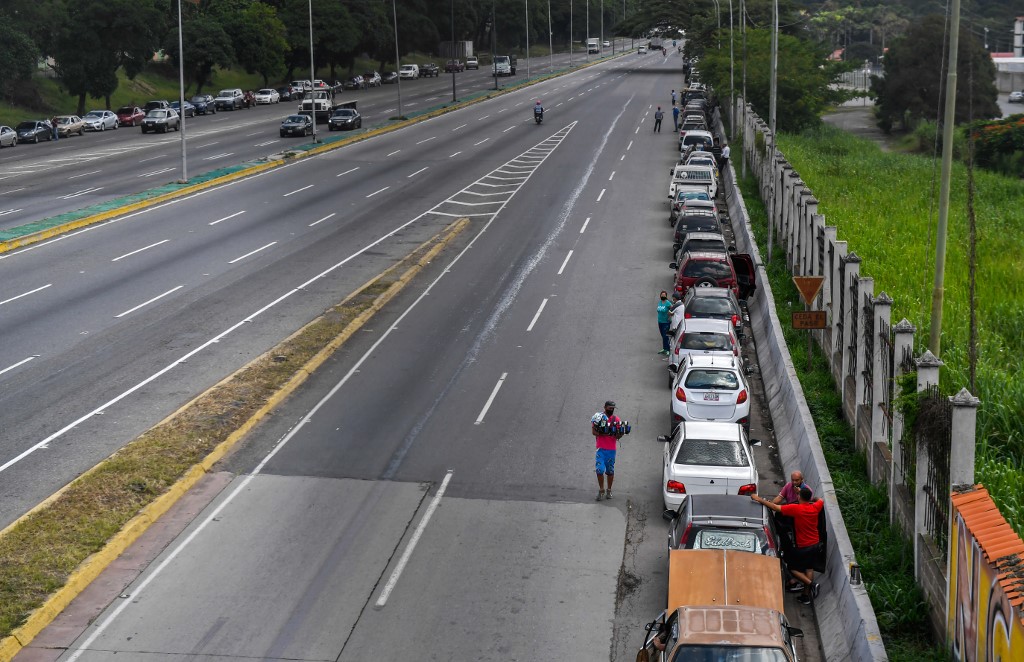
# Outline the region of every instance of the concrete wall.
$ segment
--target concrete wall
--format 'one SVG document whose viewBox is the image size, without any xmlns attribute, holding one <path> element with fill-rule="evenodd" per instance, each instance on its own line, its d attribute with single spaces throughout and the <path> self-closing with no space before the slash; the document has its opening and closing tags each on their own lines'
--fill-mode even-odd
<svg viewBox="0 0 1024 662">
<path fill-rule="evenodd" d="M 826 660 L 888 660 L 871 604 L 863 585 L 852 586 L 849 581 L 849 567 L 855 558 L 816 431 L 777 318 L 773 296 L 761 258 L 750 229 L 749 217 L 743 199 L 735 185 L 735 171 L 730 163 L 722 172 L 730 214 L 739 252 L 751 253 L 757 266 L 758 292 L 749 302 L 750 320 L 783 468 L 800 468 L 818 495 L 825 499 L 828 531 L 828 569 L 821 578 L 822 591 L 814 607 Z"/>
</svg>

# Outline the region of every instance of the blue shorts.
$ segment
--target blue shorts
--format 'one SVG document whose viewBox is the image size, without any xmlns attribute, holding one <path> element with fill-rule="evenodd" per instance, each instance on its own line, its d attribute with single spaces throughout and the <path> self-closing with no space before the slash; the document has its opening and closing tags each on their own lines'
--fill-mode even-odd
<svg viewBox="0 0 1024 662">
<path fill-rule="evenodd" d="M 616 454 L 616 450 L 601 449 L 597 449 L 596 454 L 596 473 L 600 475 L 606 474 L 609 475 L 614 475 L 614 470 Z"/>
</svg>

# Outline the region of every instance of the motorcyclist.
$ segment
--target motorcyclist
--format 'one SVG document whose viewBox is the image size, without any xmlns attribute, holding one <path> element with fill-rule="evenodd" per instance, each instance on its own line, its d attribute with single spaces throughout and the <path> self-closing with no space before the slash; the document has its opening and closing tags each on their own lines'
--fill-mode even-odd
<svg viewBox="0 0 1024 662">
<path fill-rule="evenodd" d="M 534 115 L 543 118 L 544 110 L 540 100 L 536 100 L 534 108 Z"/>
</svg>

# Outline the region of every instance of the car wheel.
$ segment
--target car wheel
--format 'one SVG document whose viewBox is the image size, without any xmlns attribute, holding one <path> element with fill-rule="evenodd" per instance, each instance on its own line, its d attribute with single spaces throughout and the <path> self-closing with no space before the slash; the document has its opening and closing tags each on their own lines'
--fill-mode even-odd
<svg viewBox="0 0 1024 662">
<path fill-rule="evenodd" d="M 38 144 L 39 142 L 39 136 L 37 133 L 34 137 L 34 144 Z"/>
<path fill-rule="evenodd" d="M 361 125 L 361 120 L 360 118 L 357 122 L 357 127 L 355 128 L 361 128 L 362 124 Z"/>
<path fill-rule="evenodd" d="M 105 131 L 106 127 L 105 128 L 105 123 L 101 123 L 101 127 L 100 130 L 101 132 Z"/>
</svg>

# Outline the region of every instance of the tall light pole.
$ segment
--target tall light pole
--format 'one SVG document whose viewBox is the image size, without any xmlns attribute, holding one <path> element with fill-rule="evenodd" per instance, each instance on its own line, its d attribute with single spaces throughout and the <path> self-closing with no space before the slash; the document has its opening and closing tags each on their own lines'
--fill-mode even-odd
<svg viewBox="0 0 1024 662">
<path fill-rule="evenodd" d="M 491 44 L 492 66 L 492 75 L 494 79 L 494 89 L 497 90 L 499 89 L 496 67 L 494 65 L 494 60 L 496 53 L 496 18 L 494 0 L 492 0 L 492 10 L 491 33 Z"/>
<path fill-rule="evenodd" d="M 186 144 L 184 120 L 184 79 L 183 75 L 184 69 L 183 50 L 182 19 L 181 0 L 178 0 L 177 11 L 178 9 L 178 35 L 179 57 L 179 123 L 181 159 L 181 176 L 179 183 L 185 184 L 188 180 L 186 150 Z"/>
<path fill-rule="evenodd" d="M 527 72 L 527 78 L 531 78 L 530 63 L 530 56 L 529 33 L 529 23 L 528 0 L 525 0 L 526 37 L 526 50 Z"/>
<path fill-rule="evenodd" d="M 590 41 L 589 32 L 590 27 L 589 18 L 589 4 L 590 0 L 586 0 L 586 28 L 585 32 L 586 50 L 586 61 L 589 62 L 589 39 Z"/>
<path fill-rule="evenodd" d="M 572 0 L 570 0 L 570 29 L 569 52 L 569 65 L 570 69 L 573 66 L 572 61 L 572 56 L 574 48 L 573 20 L 573 4 Z"/>
<path fill-rule="evenodd" d="M 603 24 L 604 13 L 603 10 L 603 0 L 601 0 L 600 7 L 601 8 L 600 13 L 600 31 L 601 47 L 603 48 L 604 39 Z"/>
<path fill-rule="evenodd" d="M 312 142 L 316 144 L 317 140 L 316 130 L 317 128 L 317 118 L 316 114 L 317 110 L 315 95 L 316 95 L 315 80 L 315 66 L 313 44 L 313 29 L 312 6 L 312 0 L 309 0 L 308 4 L 309 18 L 309 40 L 310 54 L 311 76 L 310 80 L 312 88 L 310 92 L 310 97 L 312 120 Z"/>
<path fill-rule="evenodd" d="M 400 121 L 402 117 L 401 84 L 401 70 L 399 50 L 397 15 L 396 4 L 395 0 L 392 0 L 394 25 L 395 43 L 396 68 L 399 75 L 396 85 L 397 85 L 398 107 L 398 118 Z"/>
<path fill-rule="evenodd" d="M 730 142 L 735 141 L 736 133 L 736 109 L 734 89 L 734 41 L 733 36 L 734 28 L 733 23 L 732 0 L 729 0 L 730 41 L 730 117 L 731 131 Z"/>
<path fill-rule="evenodd" d="M 743 116 L 742 121 L 744 129 L 744 138 L 746 141 L 746 127 L 747 107 L 748 101 L 746 88 L 747 70 L 747 56 L 745 8 L 745 0 L 740 0 L 740 14 L 741 26 L 742 48 L 742 84 Z M 747 174 L 746 169 L 747 162 L 746 151 L 746 144 L 742 150 L 741 169 L 741 177 L 745 179 Z"/>
<path fill-rule="evenodd" d="M 715 7 L 716 11 L 717 23 L 717 30 L 716 35 L 718 42 L 718 48 L 720 51 L 721 47 L 720 31 L 721 29 L 721 18 L 720 5 L 719 0 L 713 0 Z"/>
<path fill-rule="evenodd" d="M 454 0 L 451 0 L 451 44 L 450 59 L 452 62 L 452 101 L 453 103 L 457 101 L 456 90 L 456 73 L 454 64 L 456 49 L 455 43 L 454 10 Z"/>
<path fill-rule="evenodd" d="M 774 235 L 774 216 L 776 197 L 776 186 L 773 165 L 775 160 L 776 142 L 776 114 L 777 92 L 777 61 L 778 39 L 778 1 L 773 0 L 773 19 L 771 39 L 770 82 L 769 129 L 771 140 L 769 158 L 769 170 L 771 174 L 769 199 L 770 199 L 768 231 L 767 262 L 771 263 Z"/>
<path fill-rule="evenodd" d="M 550 0 L 548 0 L 547 6 L 548 10 L 548 23 L 549 45 L 549 70 L 553 72 L 553 38 L 551 18 L 551 7 Z"/>
</svg>

